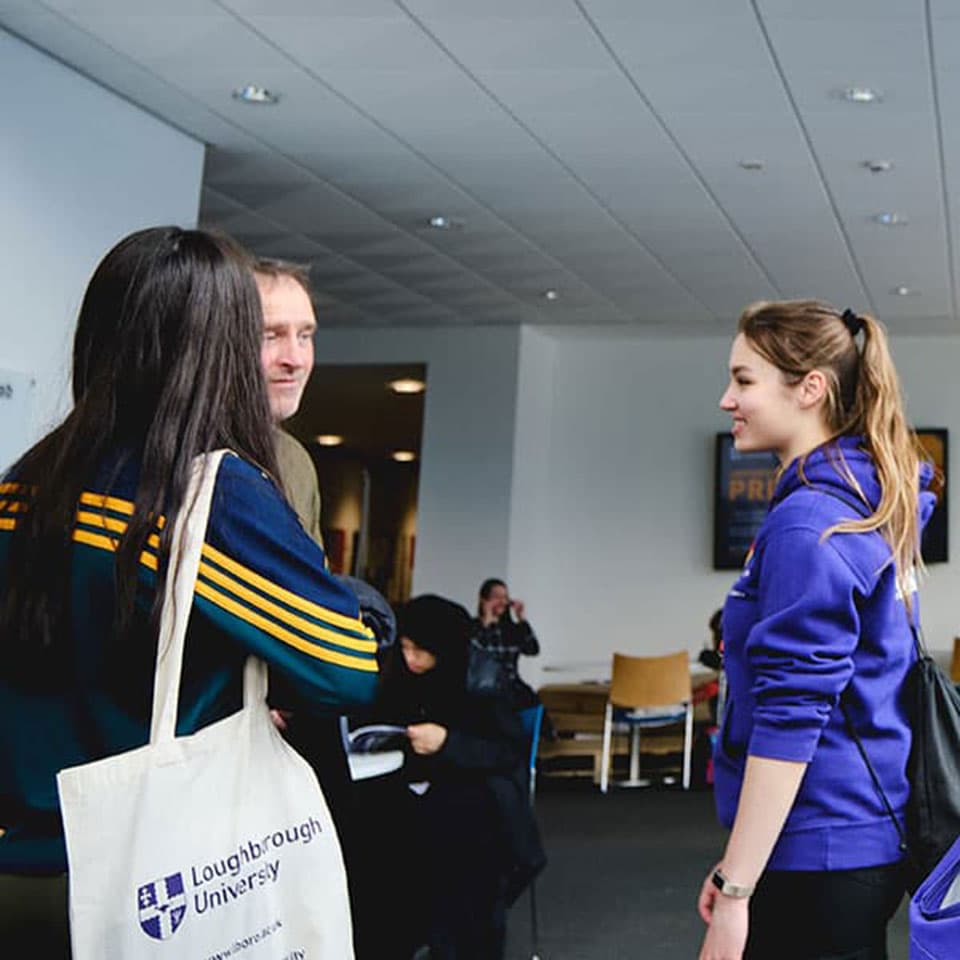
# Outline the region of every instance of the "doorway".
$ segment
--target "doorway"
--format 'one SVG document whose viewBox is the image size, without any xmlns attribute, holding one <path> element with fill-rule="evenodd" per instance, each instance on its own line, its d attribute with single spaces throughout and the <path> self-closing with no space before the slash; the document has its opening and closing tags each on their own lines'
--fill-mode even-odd
<svg viewBox="0 0 960 960">
<path fill-rule="evenodd" d="M 425 364 L 322 364 L 315 367 L 297 414 L 283 426 L 305 445 L 316 467 L 321 492 L 323 539 L 331 572 L 355 576 L 371 584 L 395 605 L 410 597 L 416 552 L 417 500 L 427 373 Z"/>
</svg>

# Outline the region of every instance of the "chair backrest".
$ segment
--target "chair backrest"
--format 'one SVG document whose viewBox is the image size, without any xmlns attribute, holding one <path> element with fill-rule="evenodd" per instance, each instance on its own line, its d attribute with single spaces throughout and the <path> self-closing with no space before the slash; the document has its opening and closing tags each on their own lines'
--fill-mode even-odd
<svg viewBox="0 0 960 960">
<path fill-rule="evenodd" d="M 956 684 L 960 684 L 960 637 L 954 637 L 951 669 L 951 680 Z"/>
<path fill-rule="evenodd" d="M 613 658 L 609 699 L 614 706 L 632 708 L 665 706 L 691 700 L 690 661 L 688 651 L 682 651 L 673 654 L 650 657 L 639 657 L 614 653 Z"/>
<path fill-rule="evenodd" d="M 543 704 L 538 704 L 520 711 L 519 716 L 524 729 L 530 738 L 529 768 L 532 773 L 536 770 L 536 763 L 544 710 Z"/>
</svg>

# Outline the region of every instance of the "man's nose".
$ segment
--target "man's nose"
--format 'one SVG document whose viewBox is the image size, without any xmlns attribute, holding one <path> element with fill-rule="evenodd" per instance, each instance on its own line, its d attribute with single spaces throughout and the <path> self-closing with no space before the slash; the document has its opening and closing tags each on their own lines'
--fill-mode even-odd
<svg viewBox="0 0 960 960">
<path fill-rule="evenodd" d="M 304 346 L 296 335 L 282 338 L 278 352 L 277 357 L 278 362 L 286 366 L 297 368 L 304 366 L 306 361 L 306 351 Z"/>
</svg>

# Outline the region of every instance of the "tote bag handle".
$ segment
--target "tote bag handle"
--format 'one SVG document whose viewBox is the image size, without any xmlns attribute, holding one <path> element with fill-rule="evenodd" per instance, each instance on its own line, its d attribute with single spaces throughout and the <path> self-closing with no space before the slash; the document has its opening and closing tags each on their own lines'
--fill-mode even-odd
<svg viewBox="0 0 960 960">
<path fill-rule="evenodd" d="M 159 632 L 150 733 L 150 744 L 174 739 L 178 708 L 183 656 L 187 627 L 193 606 L 193 598 L 217 475 L 222 459 L 229 451 L 219 450 L 198 456 L 192 464 L 190 480 L 172 538 L 168 569 L 174 574 L 167 577 Z M 247 661 L 244 672 L 244 705 L 264 699 L 267 691 L 267 673 L 264 663 L 250 656 Z"/>
</svg>

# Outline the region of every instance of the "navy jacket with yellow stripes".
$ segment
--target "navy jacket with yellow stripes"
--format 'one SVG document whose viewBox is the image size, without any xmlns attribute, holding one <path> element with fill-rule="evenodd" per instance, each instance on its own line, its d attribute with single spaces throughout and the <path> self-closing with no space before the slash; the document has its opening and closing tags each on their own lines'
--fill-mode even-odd
<svg viewBox="0 0 960 960">
<path fill-rule="evenodd" d="M 371 702 L 377 685 L 376 641 L 360 619 L 356 595 L 326 572 L 323 550 L 308 536 L 270 478 L 237 456 L 226 456 L 219 470 L 186 639 L 177 731 L 188 735 L 240 708 L 243 664 L 250 653 L 264 658 L 296 698 L 295 708 L 331 712 Z M 6 682 L 0 669 L 0 827 L 0 873 L 56 873 L 67 869 L 55 780 L 57 770 L 142 746 L 148 739 L 155 645 L 119 642 L 115 636 L 114 548 L 132 512 L 139 466 L 129 464 L 105 489 L 113 467 L 107 464 L 80 499 L 74 532 L 70 617 L 74 660 L 69 688 L 55 693 L 25 692 Z M 10 538 L 18 517 L 29 504 L 29 491 L 14 482 L 0 484 L 0 592 L 6 580 Z M 157 540 L 153 536 L 142 556 L 135 622 L 146 626 L 154 592 Z"/>
</svg>

